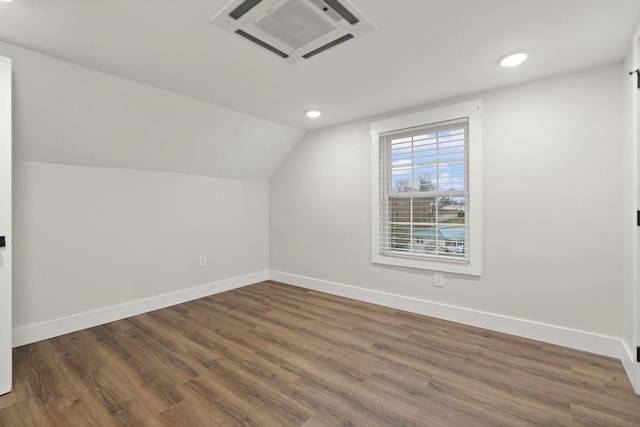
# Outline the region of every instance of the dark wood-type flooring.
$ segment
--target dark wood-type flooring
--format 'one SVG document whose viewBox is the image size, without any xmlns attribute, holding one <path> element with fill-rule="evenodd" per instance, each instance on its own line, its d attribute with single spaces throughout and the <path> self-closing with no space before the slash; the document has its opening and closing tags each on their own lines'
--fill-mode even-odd
<svg viewBox="0 0 640 427">
<path fill-rule="evenodd" d="M 609 358 L 276 283 L 265 282 L 14 349 L 14 392 L 0 397 L 0 426 L 11 426 L 317 426 L 640 426 L 640 397 L 635 395 L 619 361 Z"/>
</svg>

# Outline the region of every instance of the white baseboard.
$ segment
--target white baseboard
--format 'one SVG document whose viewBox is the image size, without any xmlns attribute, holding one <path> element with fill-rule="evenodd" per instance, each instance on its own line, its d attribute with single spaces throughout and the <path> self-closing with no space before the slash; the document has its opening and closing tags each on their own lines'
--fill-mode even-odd
<svg viewBox="0 0 640 427">
<path fill-rule="evenodd" d="M 276 271 L 270 271 L 269 279 L 283 283 L 388 307 L 491 330 L 610 357 L 619 358 L 624 351 L 623 344 L 620 339 L 578 330 L 547 324 L 486 312 L 433 302 L 395 294 L 388 293 Z"/>
<path fill-rule="evenodd" d="M 16 347 L 43 340 L 103 324 L 189 301 L 211 295 L 246 286 L 267 280 L 269 275 L 267 270 L 219 281 L 164 294 L 103 308 L 66 317 L 21 327 L 13 329 L 12 341 L 13 347 Z"/>
<path fill-rule="evenodd" d="M 636 394 L 640 395 L 640 364 L 636 360 L 636 355 L 627 344 L 626 342 L 622 341 L 622 348 L 621 353 L 619 357 L 623 365 Z"/>
</svg>

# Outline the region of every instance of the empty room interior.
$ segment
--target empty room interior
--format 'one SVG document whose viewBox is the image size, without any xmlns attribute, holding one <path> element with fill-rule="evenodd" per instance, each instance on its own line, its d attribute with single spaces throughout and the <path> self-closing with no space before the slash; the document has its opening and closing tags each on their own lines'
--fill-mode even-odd
<svg viewBox="0 0 640 427">
<path fill-rule="evenodd" d="M 0 5 L 0 426 L 632 426 L 640 426 L 640 2 L 636 0 L 151 0 L 77 1 L 1 0 Z"/>
</svg>

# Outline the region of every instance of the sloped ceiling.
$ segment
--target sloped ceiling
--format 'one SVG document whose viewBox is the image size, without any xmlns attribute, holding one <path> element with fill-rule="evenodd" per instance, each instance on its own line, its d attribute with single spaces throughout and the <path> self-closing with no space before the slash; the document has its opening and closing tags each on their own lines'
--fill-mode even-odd
<svg viewBox="0 0 640 427">
<path fill-rule="evenodd" d="M 228 34 L 210 24 L 209 18 L 227 4 L 229 0 L 54 0 L 16 0 L 10 3 L 0 2 L 0 40 L 118 76 L 162 88 L 260 118 L 302 129 L 322 127 L 409 106 L 621 60 L 640 17 L 640 0 L 353 0 L 354 4 L 377 25 L 377 31 L 360 39 L 352 40 L 296 66 L 285 63 L 275 56 L 232 34 Z M 499 56 L 526 49 L 531 59 L 519 69 L 502 69 L 496 64 Z M 324 113 L 322 118 L 311 122 L 302 113 L 309 108 L 321 109 Z"/>
<path fill-rule="evenodd" d="M 268 181 L 304 133 L 304 131 L 234 111 L 202 101 L 71 64 L 54 58 L 0 42 L 0 54 L 12 57 L 14 81 L 14 160 L 87 166 L 135 169 L 189 174 L 243 180 Z"/>
</svg>

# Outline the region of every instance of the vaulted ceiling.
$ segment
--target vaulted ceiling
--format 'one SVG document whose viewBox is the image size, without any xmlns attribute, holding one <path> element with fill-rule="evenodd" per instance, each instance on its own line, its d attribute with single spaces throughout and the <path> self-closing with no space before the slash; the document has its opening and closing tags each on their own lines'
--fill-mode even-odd
<svg viewBox="0 0 640 427">
<path fill-rule="evenodd" d="M 640 0 L 351 0 L 378 27 L 373 33 L 347 42 L 295 66 L 239 37 L 212 25 L 209 19 L 228 4 L 228 0 L 16 0 L 12 2 L 0 2 L 0 40 L 77 64 L 158 87 L 263 119 L 301 129 L 317 128 L 423 103 L 621 60 L 640 19 Z M 525 50 L 531 58 L 520 68 L 505 69 L 498 66 L 497 60 L 506 53 Z M 320 119 L 308 120 L 303 113 L 309 109 L 320 109 L 324 114 Z"/>
</svg>

